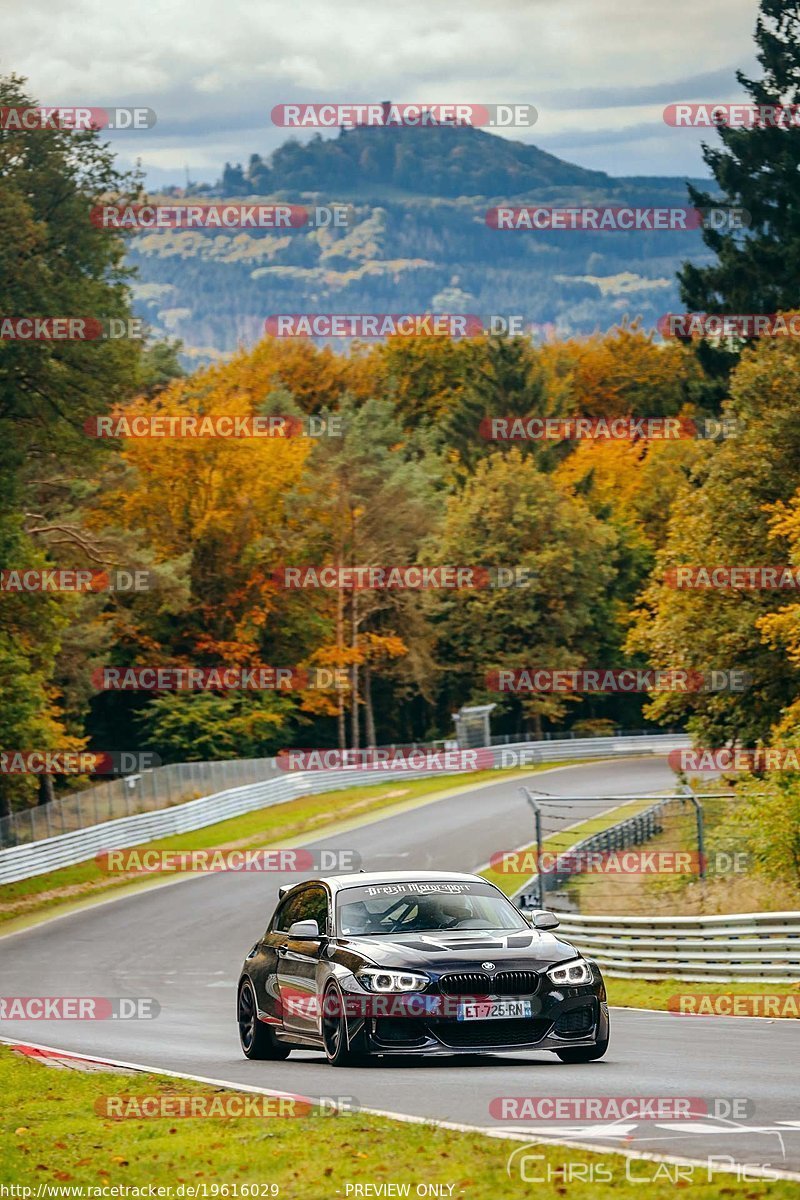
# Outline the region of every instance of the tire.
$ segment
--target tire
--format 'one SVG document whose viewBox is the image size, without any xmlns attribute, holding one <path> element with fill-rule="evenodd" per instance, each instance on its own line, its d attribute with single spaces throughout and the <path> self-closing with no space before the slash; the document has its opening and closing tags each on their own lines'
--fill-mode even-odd
<svg viewBox="0 0 800 1200">
<path fill-rule="evenodd" d="M 565 1063 L 585 1063 L 597 1060 L 603 1057 L 608 1049 L 609 1039 L 607 1038 L 591 1046 L 582 1046 L 556 1051 L 557 1057 Z"/>
<path fill-rule="evenodd" d="M 291 1052 L 291 1046 L 277 1041 L 270 1027 L 258 1019 L 256 1001 L 253 986 L 249 979 L 245 979 L 240 986 L 237 1001 L 237 1019 L 242 1050 L 247 1058 L 253 1060 L 285 1060 Z"/>
<path fill-rule="evenodd" d="M 333 983 L 326 988 L 323 999 L 321 1027 L 323 1044 L 328 1063 L 334 1067 L 361 1066 L 367 1058 L 363 1031 L 348 1045 L 346 1022 L 340 991 Z"/>
</svg>

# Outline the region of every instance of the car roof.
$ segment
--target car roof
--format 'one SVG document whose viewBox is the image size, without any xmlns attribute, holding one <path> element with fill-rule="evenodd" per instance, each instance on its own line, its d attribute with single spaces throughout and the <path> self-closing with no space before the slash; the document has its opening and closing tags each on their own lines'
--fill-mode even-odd
<svg viewBox="0 0 800 1200">
<path fill-rule="evenodd" d="M 333 892 L 353 887 L 380 884 L 401 884 L 405 882 L 450 881 L 473 882 L 486 883 L 485 879 L 472 873 L 420 870 L 416 871 L 364 872 L 319 877 L 316 879 L 302 881 L 306 883 L 322 883 L 328 885 Z"/>
</svg>

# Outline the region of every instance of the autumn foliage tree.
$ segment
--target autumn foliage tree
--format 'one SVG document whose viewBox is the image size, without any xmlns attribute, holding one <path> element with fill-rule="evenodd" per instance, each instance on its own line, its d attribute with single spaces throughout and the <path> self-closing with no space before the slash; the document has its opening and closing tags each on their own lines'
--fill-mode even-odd
<svg viewBox="0 0 800 1200">
<path fill-rule="evenodd" d="M 617 540 L 612 530 L 592 515 L 586 503 L 539 470 L 533 458 L 514 449 L 506 454 L 497 451 L 480 461 L 473 478 L 449 498 L 441 532 L 435 538 L 435 552 L 439 561 L 494 569 L 504 567 L 525 572 L 521 586 L 495 586 L 440 592 L 431 597 L 432 616 L 438 635 L 438 661 L 447 664 L 447 694 L 453 703 L 494 701 L 530 719 L 535 730 L 541 732 L 543 716 L 560 721 L 566 710 L 565 698 L 547 692 L 522 697 L 493 692 L 486 681 L 491 671 L 532 667 L 572 668 L 591 663 L 604 641 L 604 629 L 613 618 L 612 591 Z"/>
<path fill-rule="evenodd" d="M 104 448 L 86 437 L 82 422 L 105 410 L 110 400 L 132 394 L 139 381 L 141 346 L 131 339 L 92 341 L 4 339 L 0 340 L 0 565 L 16 569 L 90 565 L 99 555 L 82 522 L 81 502 L 104 458 Z M 4 317 L 81 316 L 127 319 L 131 314 L 123 241 L 116 232 L 96 228 L 88 218 L 90 210 L 106 192 L 132 193 L 137 181 L 116 171 L 111 152 L 96 131 L 40 130 L 33 134 L 4 126 L 0 131 L 0 312 Z M 76 747 L 84 743 L 83 712 L 67 713 L 62 694 L 77 681 L 65 670 L 64 641 L 81 617 L 79 597 L 0 593 L 0 743 L 8 748 L 45 749 Z M 0 773 L 0 816 L 16 801 L 49 798 L 48 779 L 13 779 Z M 19 76 L 0 77 L 0 108 L 30 107 L 35 103 Z"/>
<path fill-rule="evenodd" d="M 628 648 L 646 652 L 652 661 L 699 670 L 744 668 L 753 675 L 748 691 L 683 694 L 668 691 L 654 699 L 649 712 L 655 720 L 688 719 L 688 727 L 705 745 L 720 745 L 737 738 L 747 745 L 766 740 L 784 708 L 796 698 L 800 689 L 800 664 L 792 657 L 792 608 L 780 591 L 745 589 L 680 590 L 671 584 L 669 571 L 681 565 L 757 566 L 786 564 L 792 552 L 793 510 L 799 479 L 800 435 L 797 419 L 796 381 L 800 352 L 794 343 L 763 344 L 746 354 L 732 378 L 729 412 L 737 423 L 737 434 L 717 447 L 708 445 L 673 506 L 666 540 L 637 609 Z"/>
</svg>

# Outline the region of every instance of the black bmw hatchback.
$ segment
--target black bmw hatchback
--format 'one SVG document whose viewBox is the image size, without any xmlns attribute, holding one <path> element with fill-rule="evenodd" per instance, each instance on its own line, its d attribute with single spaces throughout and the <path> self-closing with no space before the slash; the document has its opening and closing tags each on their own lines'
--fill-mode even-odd
<svg viewBox="0 0 800 1200">
<path fill-rule="evenodd" d="M 284 888 L 266 931 L 245 958 L 237 992 L 237 1016 L 242 1050 L 251 1059 L 284 1059 L 294 1049 L 323 1049 L 332 1066 L 355 1065 L 370 1057 L 401 1054 L 432 1055 L 530 1050 L 555 1052 L 566 1063 L 583 1063 L 602 1057 L 609 1043 L 609 1018 L 604 984 L 598 966 L 551 932 L 559 924 L 555 914 L 541 909 L 524 916 L 495 886 L 476 875 L 441 872 L 400 872 L 330 876 Z"/>
</svg>

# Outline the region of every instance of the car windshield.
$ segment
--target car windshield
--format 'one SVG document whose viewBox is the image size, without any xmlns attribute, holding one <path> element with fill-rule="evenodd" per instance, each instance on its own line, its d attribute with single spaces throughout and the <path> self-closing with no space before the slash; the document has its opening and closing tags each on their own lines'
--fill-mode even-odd
<svg viewBox="0 0 800 1200">
<path fill-rule="evenodd" d="M 337 896 L 337 931 L 343 935 L 374 935 L 416 932 L 474 930 L 521 930 L 531 928 L 514 906 L 488 883 L 456 882 L 424 882 L 420 881 L 360 886 L 344 890 Z"/>
</svg>

